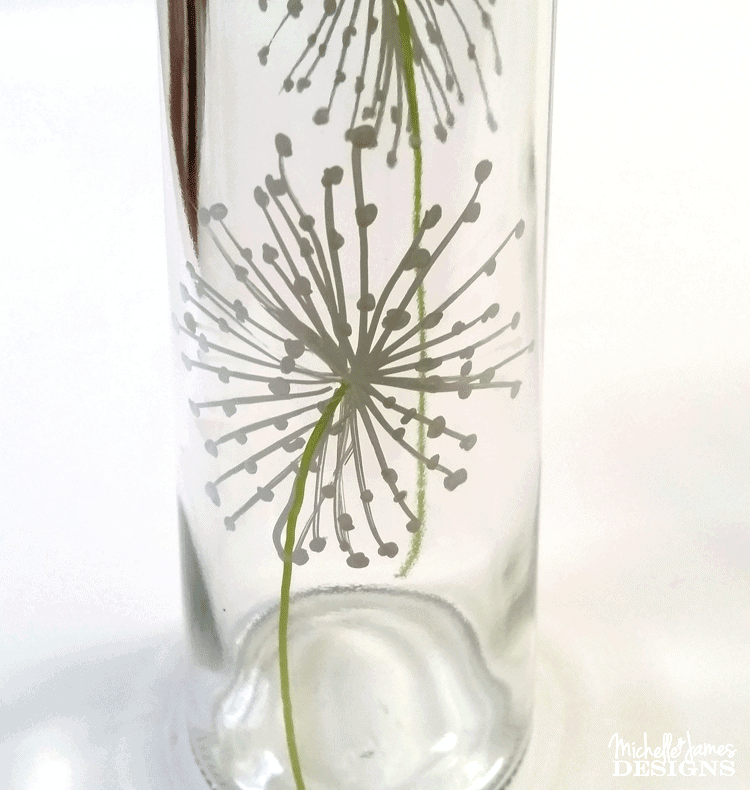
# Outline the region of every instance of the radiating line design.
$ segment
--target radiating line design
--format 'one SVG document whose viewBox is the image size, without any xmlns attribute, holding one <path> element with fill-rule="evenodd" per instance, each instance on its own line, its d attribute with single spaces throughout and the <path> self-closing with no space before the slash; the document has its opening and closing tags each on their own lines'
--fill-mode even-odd
<svg viewBox="0 0 750 790">
<path fill-rule="evenodd" d="M 407 98 L 404 55 L 400 40 L 398 0 L 324 0 L 300 51 L 295 49 L 281 87 L 283 91 L 301 93 L 311 88 L 326 58 L 336 62 L 326 102 L 314 112 L 313 121 L 320 126 L 330 121 L 336 98 L 345 84 L 352 84 L 353 104 L 346 110 L 350 132 L 362 121 L 372 122 L 378 139 L 386 115 L 393 127 L 387 161 L 390 166 L 395 166 L 400 141 L 407 136 L 415 144 Z M 466 95 L 462 80 L 467 70 L 473 74 L 484 104 L 487 125 L 493 132 L 498 128 L 488 90 L 488 75 L 477 54 L 481 37 L 486 35 L 492 49 L 491 72 L 498 77 L 503 70 L 495 27 L 489 7 L 495 0 L 414 0 L 407 5 L 413 53 L 413 67 L 426 99 L 425 125 L 429 116 L 437 140 L 445 141 L 454 124 L 457 107 L 464 104 Z M 289 27 L 302 24 L 300 18 L 303 8 L 302 0 L 289 0 L 285 6 L 278 0 L 259 0 L 260 11 L 277 14 L 279 21 L 274 33 L 258 52 L 260 63 L 267 66 Z M 456 35 L 462 44 L 449 46 L 447 40 Z M 469 69 L 455 67 L 462 60 L 468 61 Z"/>
<path fill-rule="evenodd" d="M 460 309 L 465 293 L 482 291 L 485 278 L 493 277 L 505 249 L 525 231 L 521 218 L 477 266 L 471 267 L 460 285 L 420 319 L 416 307 L 417 292 L 436 270 L 450 266 L 449 246 L 480 214 L 479 194 L 493 167 L 487 159 L 478 163 L 474 171 L 475 187 L 464 208 L 431 247 L 422 246 L 444 220 L 439 204 L 425 211 L 416 234 L 378 294 L 371 292 L 371 273 L 375 265 L 369 230 L 378 217 L 377 205 L 367 202 L 362 172 L 362 153 L 372 146 L 375 128 L 365 124 L 350 133 L 353 204 L 358 244 L 349 244 L 337 228 L 336 196 L 346 174 L 342 166 L 326 167 L 322 175 L 323 207 L 317 218 L 302 207 L 285 168 L 293 149 L 289 137 L 277 134 L 278 173 L 254 189 L 254 200 L 264 218 L 269 240 L 252 250 L 243 246 L 232 229 L 227 207 L 219 203 L 198 212 L 203 235 L 215 246 L 225 269 L 210 281 L 191 263 L 187 264 L 190 285 L 180 284 L 184 316 L 173 316 L 175 330 L 186 338 L 185 367 L 215 379 L 228 390 L 226 397 L 189 401 L 193 414 L 228 426 L 205 441 L 206 452 L 221 461 L 230 445 L 233 461 L 205 485 L 206 496 L 224 512 L 226 529 L 240 529 L 254 505 L 279 502 L 271 537 L 278 555 L 284 560 L 287 522 L 294 499 L 294 485 L 306 443 L 335 392 L 346 386 L 335 417 L 315 447 L 310 468 L 310 486 L 290 557 L 295 564 L 305 564 L 313 552 L 322 552 L 333 535 L 350 568 L 367 567 L 372 549 L 388 559 L 397 555 L 403 529 L 412 534 L 421 528 L 392 459 L 398 459 L 409 468 L 418 459 L 454 493 L 469 477 L 459 458 L 478 443 L 477 435 L 447 422 L 442 414 L 420 414 L 416 406 L 419 394 L 466 399 L 478 390 L 501 389 L 514 399 L 522 381 L 503 376 L 517 358 L 533 350 L 533 341 L 498 359 L 481 354 L 490 344 L 517 331 L 521 314 L 503 315 L 497 302 L 472 315 Z M 427 458 L 406 438 L 406 424 L 420 421 L 439 452 Z M 253 419 L 245 417 L 259 403 L 273 408 L 269 416 Z M 346 299 L 346 282 L 358 284 L 357 298 Z M 423 329 L 434 330 L 426 342 Z"/>
</svg>

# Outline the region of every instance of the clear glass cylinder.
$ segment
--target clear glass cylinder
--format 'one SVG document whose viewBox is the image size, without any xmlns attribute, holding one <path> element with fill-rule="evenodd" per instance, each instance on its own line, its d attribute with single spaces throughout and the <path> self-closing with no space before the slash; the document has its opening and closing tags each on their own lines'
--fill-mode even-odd
<svg viewBox="0 0 750 790">
<path fill-rule="evenodd" d="M 191 661 L 185 725 L 203 786 L 266 790 L 496 790 L 511 780 L 529 737 L 533 698 L 535 577 L 540 471 L 540 365 L 553 9 L 551 0 L 327 0 L 317 3 L 271 0 L 158 0 L 164 93 L 168 250 L 175 346 L 182 565 Z"/>
</svg>

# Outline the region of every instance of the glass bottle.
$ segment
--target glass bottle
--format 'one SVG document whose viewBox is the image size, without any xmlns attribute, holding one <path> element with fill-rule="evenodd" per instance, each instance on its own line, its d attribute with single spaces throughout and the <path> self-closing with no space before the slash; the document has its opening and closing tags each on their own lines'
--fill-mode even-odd
<svg viewBox="0 0 750 790">
<path fill-rule="evenodd" d="M 191 668 L 185 699 L 185 731 L 200 772 L 195 786 L 268 790 L 496 790 L 512 778 L 529 738 L 533 696 L 534 613 L 540 468 L 539 397 L 553 3 L 464 0 L 269 0 L 159 0 L 166 152 L 168 256 L 175 344 L 179 471 L 179 522 Z"/>
</svg>

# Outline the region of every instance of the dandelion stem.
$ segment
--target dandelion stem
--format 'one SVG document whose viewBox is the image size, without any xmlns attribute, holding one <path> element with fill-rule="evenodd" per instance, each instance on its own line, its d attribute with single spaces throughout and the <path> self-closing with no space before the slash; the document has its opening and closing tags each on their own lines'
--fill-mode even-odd
<svg viewBox="0 0 750 790">
<path fill-rule="evenodd" d="M 421 224 L 422 202 L 422 179 L 423 169 L 419 110 L 417 96 L 410 22 L 404 0 L 396 0 L 398 8 L 398 23 L 404 63 L 404 74 L 411 126 L 414 167 L 413 208 L 413 234 L 417 235 Z M 405 577 L 411 569 L 418 558 L 422 543 L 426 518 L 426 472 L 424 463 L 420 459 L 417 463 L 417 516 L 421 526 L 412 537 L 409 553 L 396 576 Z M 426 445 L 426 424 L 420 420 L 418 424 L 417 448 L 420 454 L 424 456 Z M 418 316 L 420 323 L 425 317 L 425 294 L 424 285 L 420 284 L 417 293 Z M 420 416 L 424 417 L 426 408 L 426 396 L 423 390 L 419 392 L 418 409 Z M 426 329 L 420 328 L 420 345 L 424 346 L 426 339 Z M 420 357 L 425 358 L 426 352 L 422 350 Z M 425 376 L 425 372 L 420 372 L 420 379 Z"/>
<path fill-rule="evenodd" d="M 300 467 L 295 484 L 294 499 L 288 516 L 285 540 L 279 614 L 278 640 L 280 683 L 287 746 L 291 765 L 297 790 L 305 790 L 305 788 L 295 736 L 292 712 L 288 657 L 288 628 L 293 561 L 291 556 L 294 550 L 296 526 L 304 497 L 306 481 L 314 454 L 330 423 L 336 410 L 348 388 L 348 383 L 342 383 L 327 404 L 320 418 L 314 427 L 300 459 Z"/>
</svg>

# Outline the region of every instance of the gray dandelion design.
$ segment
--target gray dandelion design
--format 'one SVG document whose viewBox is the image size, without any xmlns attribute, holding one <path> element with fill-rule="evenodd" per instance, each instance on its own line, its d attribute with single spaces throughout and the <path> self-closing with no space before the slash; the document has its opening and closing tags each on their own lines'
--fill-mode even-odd
<svg viewBox="0 0 750 790">
<path fill-rule="evenodd" d="M 349 136 L 355 239 L 348 246 L 337 228 L 335 198 L 346 172 L 339 166 L 326 168 L 322 175 L 323 207 L 319 220 L 303 209 L 285 169 L 293 148 L 287 136 L 277 134 L 278 174 L 254 189 L 254 200 L 264 219 L 268 240 L 255 250 L 243 246 L 233 231 L 227 207 L 219 203 L 198 211 L 203 235 L 217 252 L 223 276 L 212 282 L 191 263 L 187 264 L 188 279 L 179 286 L 185 315 L 173 317 L 175 328 L 185 338 L 184 365 L 227 393 L 219 398 L 189 401 L 193 414 L 216 432 L 205 443 L 205 450 L 219 461 L 231 454 L 222 472 L 205 484 L 206 495 L 223 513 L 227 530 L 241 529 L 248 512 L 259 503 L 283 503 L 273 512 L 273 545 L 284 561 L 284 537 L 304 447 L 335 389 L 347 385 L 338 410 L 315 449 L 310 470 L 311 478 L 291 559 L 301 566 L 333 536 L 351 568 L 368 566 L 368 543 L 382 558 L 397 555 L 399 534 L 417 532 L 421 525 L 408 503 L 409 493 L 401 487 L 394 457 L 418 459 L 452 493 L 468 480 L 459 456 L 475 447 L 478 435 L 448 424 L 442 415 L 421 415 L 414 405 L 420 392 L 430 393 L 437 405 L 441 396 L 467 399 L 477 390 L 504 389 L 514 399 L 522 381 L 502 378 L 505 367 L 533 349 L 533 341 L 505 356 L 474 367 L 483 350 L 504 333 L 511 337 L 520 324 L 518 311 L 504 319 L 496 302 L 475 316 L 459 313 L 462 297 L 495 273 L 502 251 L 525 231 L 521 218 L 474 272 L 420 320 L 414 304 L 418 288 L 434 272 L 451 264 L 445 253 L 464 225 L 474 223 L 480 212 L 479 194 L 493 167 L 489 161 L 480 161 L 473 172 L 476 186 L 464 209 L 430 250 L 422 244 L 442 220 L 442 208 L 436 204 L 424 213 L 418 231 L 378 295 L 371 292 L 370 278 L 378 263 L 372 254 L 370 230 L 378 215 L 377 205 L 366 201 L 362 170 L 362 153 L 371 147 L 377 130 L 370 124 L 355 128 Z M 407 439 L 407 424 L 422 421 L 436 453 L 423 456 Z M 258 404 L 270 409 L 267 418 L 253 422 L 243 419 L 243 411 Z M 357 283 L 356 297 L 346 299 L 345 281 Z M 430 330 L 430 340 L 420 341 L 421 330 Z M 231 430 L 217 431 L 215 425 L 231 426 Z"/>
<path fill-rule="evenodd" d="M 362 120 L 372 122 L 378 135 L 387 111 L 394 128 L 391 146 L 387 154 L 388 165 L 395 166 L 400 139 L 411 132 L 403 51 L 399 28 L 397 0 L 324 0 L 319 16 L 283 80 L 281 90 L 303 92 L 312 86 L 317 71 L 326 57 L 338 48 L 336 64 L 326 103 L 314 112 L 313 121 L 319 125 L 328 124 L 337 93 L 346 81 L 353 85 L 354 101 L 349 128 L 350 132 Z M 491 14 L 480 0 L 415 0 L 409 22 L 415 74 L 424 87 L 432 113 L 434 134 L 442 143 L 447 139 L 448 131 L 455 124 L 455 106 L 464 104 L 465 93 L 455 64 L 459 61 L 459 54 L 448 47 L 446 34 L 449 27 L 461 37 L 461 55 L 469 61 L 485 105 L 487 125 L 494 132 L 497 128 L 486 85 L 487 77 L 478 57 L 477 40 L 470 27 L 479 25 L 491 41 L 493 52 L 492 70 L 499 76 L 502 68 L 496 33 Z M 303 9 L 302 0 L 289 0 L 273 35 L 257 54 L 264 67 L 273 55 L 274 43 L 287 27 L 298 21 Z M 360 59 L 354 78 L 347 70 L 347 61 L 354 56 Z M 261 12 L 268 11 L 268 0 L 259 0 Z M 358 48 L 352 44 L 358 34 L 363 42 Z M 470 7 L 464 11 L 458 9 L 464 3 Z"/>
</svg>

